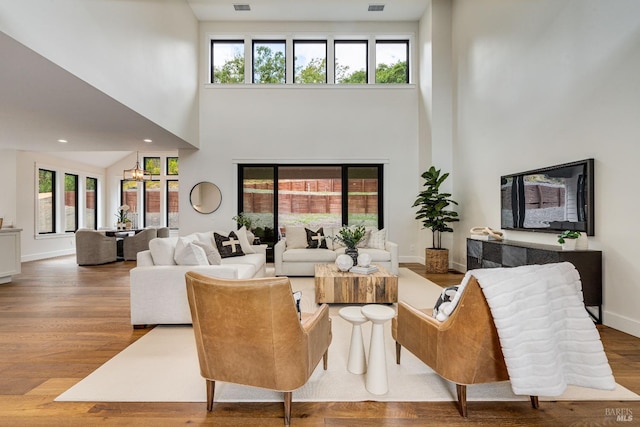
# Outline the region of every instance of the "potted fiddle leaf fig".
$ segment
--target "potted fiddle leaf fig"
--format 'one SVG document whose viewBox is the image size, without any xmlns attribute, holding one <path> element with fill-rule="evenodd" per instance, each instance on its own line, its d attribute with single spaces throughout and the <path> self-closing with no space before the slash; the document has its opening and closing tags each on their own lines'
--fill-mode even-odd
<svg viewBox="0 0 640 427">
<path fill-rule="evenodd" d="M 448 208 L 453 204 L 458 205 L 457 202 L 451 199 L 452 194 L 440 191 L 440 187 L 449 175 L 449 173 L 441 174 L 441 170 L 431 166 L 428 170 L 421 175 L 424 180 L 424 190 L 420 192 L 412 207 L 418 208 L 415 218 L 423 223 L 423 228 L 429 228 L 432 232 L 432 248 L 425 249 L 425 257 L 426 271 L 432 273 L 447 273 L 449 264 L 448 257 L 448 249 L 442 248 L 442 233 L 454 231 L 449 224 L 453 222 L 459 221 L 458 213 Z"/>
</svg>

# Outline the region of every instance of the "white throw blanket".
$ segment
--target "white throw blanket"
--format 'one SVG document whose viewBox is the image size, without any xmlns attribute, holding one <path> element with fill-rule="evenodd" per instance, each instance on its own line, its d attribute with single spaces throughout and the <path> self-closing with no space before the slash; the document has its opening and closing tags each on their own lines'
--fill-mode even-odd
<svg viewBox="0 0 640 427">
<path fill-rule="evenodd" d="M 572 264 L 566 263 L 535 265 L 511 268 L 497 268 L 468 271 L 465 280 L 471 275 L 477 278 L 493 315 L 511 382 L 513 392 L 518 395 L 557 396 L 563 393 L 568 384 L 613 391 L 615 382 L 596 327 L 584 307 L 581 282 L 578 272 Z"/>
</svg>

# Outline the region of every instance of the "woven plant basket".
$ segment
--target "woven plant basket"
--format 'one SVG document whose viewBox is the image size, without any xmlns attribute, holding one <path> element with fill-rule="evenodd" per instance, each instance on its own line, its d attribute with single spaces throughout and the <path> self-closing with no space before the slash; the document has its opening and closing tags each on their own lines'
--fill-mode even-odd
<svg viewBox="0 0 640 427">
<path fill-rule="evenodd" d="M 449 262 L 448 249 L 440 249 L 426 248 L 425 251 L 425 256 L 426 272 L 429 273 L 442 273 L 440 274 L 448 273 L 449 268 Z"/>
</svg>

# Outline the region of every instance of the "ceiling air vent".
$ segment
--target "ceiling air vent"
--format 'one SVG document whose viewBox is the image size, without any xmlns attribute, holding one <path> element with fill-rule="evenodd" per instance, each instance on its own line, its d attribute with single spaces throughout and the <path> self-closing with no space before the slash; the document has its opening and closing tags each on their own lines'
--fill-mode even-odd
<svg viewBox="0 0 640 427">
<path fill-rule="evenodd" d="M 384 10 L 385 5 L 383 4 L 372 4 L 368 6 L 368 11 L 371 12 L 380 12 Z"/>
<path fill-rule="evenodd" d="M 250 11 L 251 9 L 249 4 L 233 4 L 235 11 Z"/>
</svg>

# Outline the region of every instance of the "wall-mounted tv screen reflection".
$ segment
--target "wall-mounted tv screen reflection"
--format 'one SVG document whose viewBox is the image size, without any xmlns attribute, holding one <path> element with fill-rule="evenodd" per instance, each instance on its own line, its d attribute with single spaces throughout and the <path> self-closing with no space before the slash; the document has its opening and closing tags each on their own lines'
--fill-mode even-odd
<svg viewBox="0 0 640 427">
<path fill-rule="evenodd" d="M 556 232 L 564 230 L 576 230 L 594 235 L 593 211 L 594 212 L 593 202 L 594 162 L 592 158 L 582 161 L 559 165 L 501 177 L 501 225 L 503 229 Z"/>
</svg>

